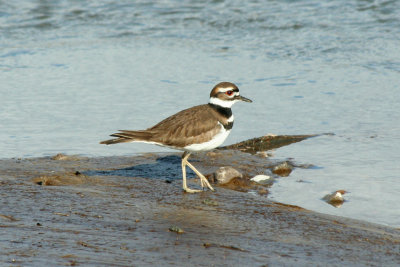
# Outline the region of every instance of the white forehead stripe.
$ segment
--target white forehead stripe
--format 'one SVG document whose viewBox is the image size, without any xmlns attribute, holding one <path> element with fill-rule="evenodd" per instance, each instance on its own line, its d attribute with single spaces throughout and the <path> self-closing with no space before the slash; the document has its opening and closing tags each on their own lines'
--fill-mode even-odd
<svg viewBox="0 0 400 267">
<path fill-rule="evenodd" d="M 226 92 L 230 90 L 234 90 L 236 88 L 232 87 L 228 87 L 224 88 L 219 88 L 219 90 L 217 91 L 222 92 Z"/>
</svg>

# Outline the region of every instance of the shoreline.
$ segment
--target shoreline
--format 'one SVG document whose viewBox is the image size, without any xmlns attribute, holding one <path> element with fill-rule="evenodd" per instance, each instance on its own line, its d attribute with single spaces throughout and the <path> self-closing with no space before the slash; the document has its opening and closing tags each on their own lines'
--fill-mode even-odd
<svg viewBox="0 0 400 267">
<path fill-rule="evenodd" d="M 175 162 L 181 160 L 177 153 L 159 154 L 150 153 L 132 157 L 107 157 L 91 158 L 74 156 L 0 160 L 0 187 L 2 198 L 0 213 L 0 228 L 5 232 L 0 245 L 3 249 L 0 262 L 24 265 L 86 265 L 90 264 L 98 266 L 156 265 L 160 264 L 172 266 L 178 264 L 204 266 L 216 265 L 243 266 L 314 264 L 342 265 L 393 266 L 400 263 L 400 233 L 399 229 L 357 220 L 314 212 L 295 206 L 274 202 L 265 197 L 240 192 L 217 186 L 215 192 L 207 191 L 195 194 L 183 193 L 181 188 L 180 165 Z M 192 162 L 207 173 L 229 163 L 249 172 L 257 172 L 260 163 L 265 169 L 265 159 L 235 151 L 214 151 L 218 155 L 202 153 L 193 156 Z M 190 186 L 198 186 L 198 179 L 190 178 Z M 136 176 L 135 167 L 142 171 L 141 177 Z M 169 179 L 161 176 L 166 171 Z"/>
</svg>

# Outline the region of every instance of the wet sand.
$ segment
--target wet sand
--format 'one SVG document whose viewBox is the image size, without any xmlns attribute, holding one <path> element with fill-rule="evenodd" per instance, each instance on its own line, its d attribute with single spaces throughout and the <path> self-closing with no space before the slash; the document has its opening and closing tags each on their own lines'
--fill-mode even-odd
<svg viewBox="0 0 400 267">
<path fill-rule="evenodd" d="M 197 194 L 182 193 L 181 185 L 180 154 L 145 154 L 140 156 L 91 158 L 68 156 L 59 156 L 55 158 L 13 159 L 0 160 L 0 188 L 1 196 L 0 217 L 0 264 L 7 266 L 48 266 L 52 265 L 83 266 L 161 266 L 267 266 L 271 265 L 396 266 L 400 263 L 400 230 L 370 223 L 312 212 L 298 207 L 272 202 L 265 195 L 256 192 L 267 192 L 268 187 L 263 191 L 258 187 L 251 184 L 245 191 L 255 191 L 251 193 L 235 191 L 216 185 L 216 192 L 205 191 Z M 193 155 L 191 162 L 207 175 L 221 166 L 234 166 L 248 178 L 281 163 L 258 155 L 251 155 L 238 151 L 225 150 Z M 198 179 L 190 178 L 190 187 L 200 186 Z"/>
</svg>

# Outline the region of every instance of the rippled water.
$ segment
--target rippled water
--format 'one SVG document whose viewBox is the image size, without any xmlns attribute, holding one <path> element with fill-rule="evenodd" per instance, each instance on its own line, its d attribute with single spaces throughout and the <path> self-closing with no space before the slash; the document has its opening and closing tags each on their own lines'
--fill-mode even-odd
<svg viewBox="0 0 400 267">
<path fill-rule="evenodd" d="M 147 128 L 164 117 L 186 107 L 207 102 L 209 92 L 215 83 L 225 80 L 237 83 L 243 95 L 254 100 L 253 104 L 239 103 L 235 105 L 235 127 L 226 144 L 266 134 L 308 134 L 332 132 L 336 135 L 318 137 L 277 150 L 275 157 L 291 158 L 300 163 L 314 164 L 317 168 L 309 170 L 295 170 L 289 177 L 281 179 L 272 189 L 271 198 L 322 212 L 367 220 L 400 227 L 399 192 L 400 164 L 400 96 L 399 92 L 400 70 L 400 32 L 399 1 L 286 1 L 210 1 L 206 3 L 191 1 L 0 1 L 0 120 L 0 158 L 52 155 L 59 152 L 92 156 L 133 154 L 148 151 L 162 151 L 160 147 L 138 144 L 107 147 L 97 144 L 110 133 L 121 128 L 134 129 Z M 320 200 L 324 194 L 339 189 L 350 191 L 346 196 L 349 201 L 337 210 Z"/>
</svg>

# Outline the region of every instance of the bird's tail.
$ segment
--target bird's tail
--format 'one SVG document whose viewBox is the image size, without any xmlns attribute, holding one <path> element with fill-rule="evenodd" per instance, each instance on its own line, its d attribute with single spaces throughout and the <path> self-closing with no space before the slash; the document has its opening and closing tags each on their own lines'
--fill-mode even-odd
<svg viewBox="0 0 400 267">
<path fill-rule="evenodd" d="M 127 130 L 119 130 L 119 132 L 111 135 L 109 135 L 117 138 L 106 140 L 99 143 L 108 145 L 112 144 L 130 142 L 150 142 L 153 135 L 152 133 L 146 130 L 133 131 Z"/>
</svg>

